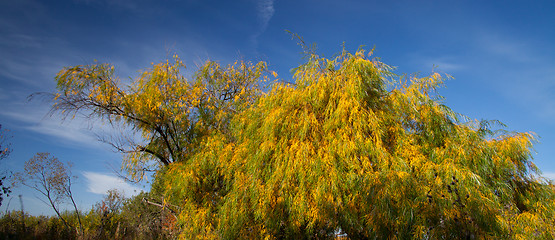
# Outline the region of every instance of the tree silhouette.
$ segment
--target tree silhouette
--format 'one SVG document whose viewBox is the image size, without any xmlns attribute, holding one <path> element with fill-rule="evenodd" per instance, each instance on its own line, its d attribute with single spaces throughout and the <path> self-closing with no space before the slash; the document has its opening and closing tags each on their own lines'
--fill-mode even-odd
<svg viewBox="0 0 555 240">
<path fill-rule="evenodd" d="M 7 138 L 8 138 L 6 130 L 2 130 L 2 126 L 0 123 L 0 161 L 8 157 L 12 150 L 11 148 L 11 144 L 7 142 Z M 6 184 L 5 182 L 7 178 L 7 176 L 1 176 L 0 179 L 0 205 L 1 207 L 2 203 L 4 197 L 8 197 L 11 192 L 11 191 L 10 187 L 5 185 Z"/>
</svg>

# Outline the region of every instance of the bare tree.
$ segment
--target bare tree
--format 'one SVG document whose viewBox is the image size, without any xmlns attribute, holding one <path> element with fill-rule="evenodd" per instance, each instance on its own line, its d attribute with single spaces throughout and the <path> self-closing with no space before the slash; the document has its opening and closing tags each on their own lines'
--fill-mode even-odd
<svg viewBox="0 0 555 240">
<path fill-rule="evenodd" d="M 8 157 L 8 156 L 11 152 L 12 151 L 11 146 L 7 141 L 8 135 L 7 137 L 7 132 L 6 130 L 2 130 L 2 126 L 0 123 L 0 160 L 2 160 Z M 0 207 L 2 204 L 3 196 L 8 197 L 11 192 L 10 187 L 6 186 L 4 181 L 5 181 L 7 177 L 5 176 L 1 176 L 0 179 Z M 2 172 L 1 174 L 3 175 L 6 173 Z"/>
<path fill-rule="evenodd" d="M 72 227 L 62 215 L 61 216 L 59 205 L 65 201 L 70 200 L 76 212 L 79 224 L 79 232 L 83 233 L 83 229 L 80 217 L 80 214 L 75 203 L 71 189 L 72 184 L 72 180 L 76 178 L 71 172 L 71 163 L 63 163 L 49 153 L 37 153 L 34 157 L 25 162 L 24 171 L 14 174 L 15 182 L 20 183 L 33 189 L 40 193 L 46 198 L 48 202 L 41 200 L 51 206 L 58 216 L 67 227 Z"/>
</svg>

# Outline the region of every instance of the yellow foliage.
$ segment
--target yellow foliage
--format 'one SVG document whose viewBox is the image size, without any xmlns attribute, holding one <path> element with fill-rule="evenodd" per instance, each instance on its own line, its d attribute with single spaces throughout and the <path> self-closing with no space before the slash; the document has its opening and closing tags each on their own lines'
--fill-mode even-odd
<svg viewBox="0 0 555 240">
<path fill-rule="evenodd" d="M 135 145 L 124 161 L 125 167 L 135 172 L 161 164 L 166 166 L 155 176 L 170 203 L 180 206 L 179 222 L 184 239 L 208 238 L 213 239 L 334 238 L 339 231 L 350 238 L 447 239 L 476 238 L 535 238 L 552 239 L 554 235 L 555 197 L 552 186 L 535 179 L 537 168 L 533 165 L 530 154 L 535 135 L 529 133 L 496 132 L 492 127 L 495 122 L 467 120 L 444 105 L 437 91 L 446 77 L 435 72 L 425 77 L 410 76 L 394 77 L 390 67 L 374 59 L 361 50 L 353 54 L 344 51 L 332 60 L 313 55 L 294 72 L 295 84 L 273 83 L 268 93 L 262 95 L 259 84 L 266 81 L 266 63 L 251 64 L 239 61 L 225 68 L 214 62 L 206 62 L 195 75 L 195 81 L 185 79 L 178 71 L 185 66 L 176 55 L 173 62 L 155 64 L 124 90 L 112 75 L 113 67 L 106 65 L 80 66 L 63 70 L 58 76 L 60 94 L 55 105 L 69 110 L 67 103 L 93 102 L 91 110 L 102 117 L 119 116 L 136 131 L 141 133 L 143 142 Z"/>
<path fill-rule="evenodd" d="M 261 62 L 254 65 L 247 62 L 240 62 L 224 67 L 215 62 L 207 61 L 196 73 L 193 79 L 186 79 L 181 72 L 186 66 L 175 54 L 172 60 L 167 60 L 157 64 L 153 63 L 152 67 L 142 72 L 138 78 L 130 82 L 128 86 L 123 86 L 114 74 L 114 66 L 107 64 L 93 64 L 65 68 L 57 74 L 59 92 L 55 94 L 53 110 L 60 110 L 64 114 L 74 116 L 78 111 L 87 114 L 91 117 L 100 117 L 115 125 L 116 128 L 129 127 L 143 138 L 137 140 L 135 136 L 114 136 L 115 141 L 109 141 L 118 150 L 124 153 L 123 167 L 136 179 L 144 177 L 144 170 L 153 169 L 176 162 L 185 161 L 195 152 L 203 137 L 213 133 L 214 131 L 229 134 L 229 121 L 234 114 L 252 104 L 261 93 L 259 83 L 265 81 L 266 64 Z"/>
</svg>

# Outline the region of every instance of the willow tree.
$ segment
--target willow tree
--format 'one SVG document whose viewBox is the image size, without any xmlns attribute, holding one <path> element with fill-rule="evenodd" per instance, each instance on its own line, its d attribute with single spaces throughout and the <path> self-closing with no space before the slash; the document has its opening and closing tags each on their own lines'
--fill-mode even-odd
<svg viewBox="0 0 555 240">
<path fill-rule="evenodd" d="M 340 233 L 352 239 L 375 239 L 396 238 L 400 239 L 519 238 L 555 238 L 555 200 L 553 187 L 538 177 L 538 170 L 531 161 L 531 151 L 535 136 L 531 133 L 521 133 L 498 130 L 494 122 L 468 120 L 446 107 L 436 89 L 442 85 L 445 77 L 437 73 L 424 77 L 395 77 L 387 66 L 361 51 L 352 54 L 345 52 L 331 60 L 314 55 L 294 73 L 295 85 L 275 83 L 271 89 L 248 108 L 235 114 L 229 123 L 230 137 L 217 130 L 200 141 L 197 150 L 188 160 L 169 165 L 157 179 L 169 200 L 180 207 L 179 223 L 184 238 L 232 239 L 241 238 L 269 239 L 294 238 L 334 238 Z"/>
<path fill-rule="evenodd" d="M 261 93 L 259 85 L 265 79 L 266 65 L 263 61 L 253 65 L 252 63 L 242 61 L 226 66 L 222 66 L 216 62 L 208 61 L 197 70 L 192 79 L 187 79 L 182 72 L 186 67 L 176 54 L 171 61 L 167 60 L 144 70 L 138 78 L 123 82 L 116 76 L 114 65 L 103 63 L 67 67 L 60 71 L 56 77 L 58 92 L 54 94 L 54 103 L 51 113 L 61 113 L 64 117 L 80 114 L 95 120 L 103 120 L 117 129 L 126 129 L 119 135 L 101 136 L 102 139 L 124 154 L 123 168 L 136 180 L 141 179 L 148 170 L 157 171 L 159 167 L 186 160 L 197 151 L 197 147 L 203 137 L 215 132 L 229 135 L 228 124 L 232 116 L 253 102 Z"/>
</svg>

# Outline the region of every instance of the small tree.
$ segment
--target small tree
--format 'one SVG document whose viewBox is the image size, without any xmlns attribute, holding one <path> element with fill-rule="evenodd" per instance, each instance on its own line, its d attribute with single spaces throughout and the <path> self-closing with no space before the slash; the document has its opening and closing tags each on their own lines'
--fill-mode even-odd
<svg viewBox="0 0 555 240">
<path fill-rule="evenodd" d="M 107 191 L 107 195 L 105 197 L 102 201 L 102 202 L 95 204 L 95 209 L 99 210 L 101 213 L 106 212 L 107 214 L 116 213 L 120 210 L 122 206 L 125 199 L 123 192 L 117 189 L 111 189 Z"/>
<path fill-rule="evenodd" d="M 6 138 L 7 138 L 6 134 L 6 130 L 2 131 L 2 126 L 0 123 L 0 160 L 2 160 L 8 157 L 12 150 L 10 144 L 6 142 Z M 2 176 L 1 178 L 0 176 L 0 206 L 1 206 L 3 199 L 4 196 L 8 197 L 11 192 L 10 188 L 4 185 L 4 181 L 6 180 L 6 176 Z"/>
<path fill-rule="evenodd" d="M 67 227 L 71 227 L 70 225 L 60 212 L 59 205 L 65 201 L 70 200 L 74 208 L 78 218 L 80 232 L 82 233 L 83 228 L 82 226 L 79 212 L 75 203 L 71 189 L 73 179 L 77 178 L 71 174 L 71 163 L 63 163 L 49 153 L 37 153 L 36 155 L 25 163 L 24 172 L 16 173 L 14 176 L 16 183 L 20 183 L 33 189 L 39 192 L 46 198 L 48 202 L 43 201 L 51 206 L 58 216 Z"/>
<path fill-rule="evenodd" d="M 123 205 L 125 198 L 122 191 L 118 191 L 117 189 L 109 189 L 107 193 L 102 201 L 95 204 L 88 217 L 94 216 L 98 218 L 96 224 L 90 229 L 95 229 L 91 236 L 95 239 L 104 239 L 115 238 L 117 239 L 120 233 L 120 225 L 122 224 L 122 220 L 120 215 L 120 211 Z"/>
</svg>

